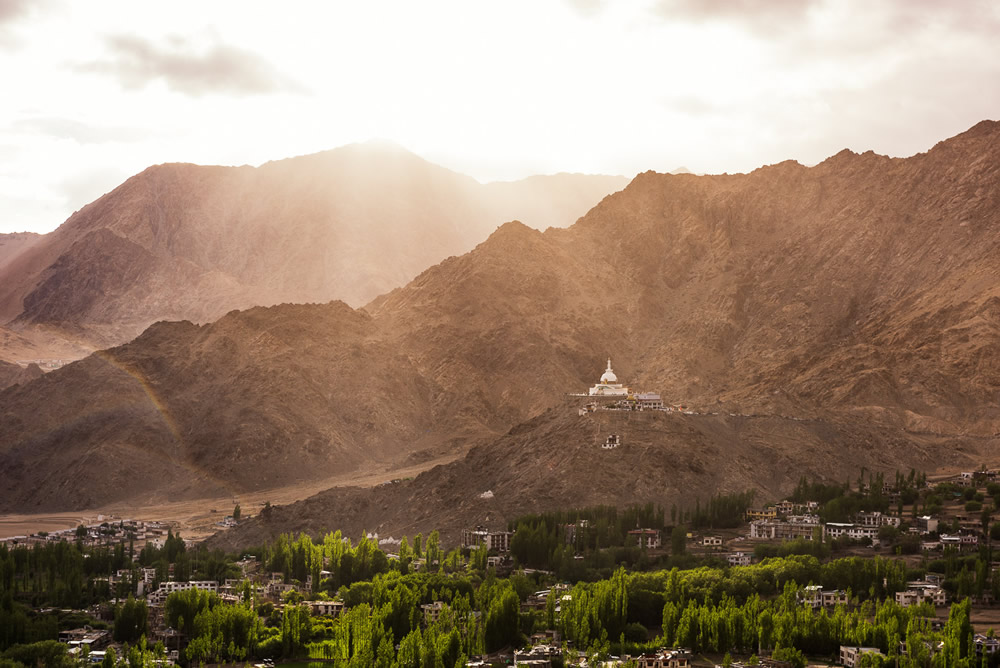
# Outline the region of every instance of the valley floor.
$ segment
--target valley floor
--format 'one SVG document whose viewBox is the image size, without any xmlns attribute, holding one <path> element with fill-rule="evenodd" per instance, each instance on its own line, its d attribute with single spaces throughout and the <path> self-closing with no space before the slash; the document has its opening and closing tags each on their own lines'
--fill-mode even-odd
<svg viewBox="0 0 1000 668">
<path fill-rule="evenodd" d="M 243 494 L 238 497 L 218 497 L 143 506 L 111 505 L 101 508 L 32 514 L 12 514 L 0 515 L 0 539 L 45 531 L 54 531 L 97 522 L 99 515 L 116 518 L 168 522 L 186 539 L 197 540 L 206 538 L 219 530 L 219 522 L 227 515 L 231 514 L 236 503 L 240 504 L 244 518 L 255 515 L 267 503 L 282 505 L 305 499 L 321 491 L 334 487 L 374 487 L 393 480 L 410 478 L 439 465 L 447 464 L 464 456 L 464 451 L 441 456 L 411 465 L 360 474 L 345 474 L 322 480 Z"/>
</svg>

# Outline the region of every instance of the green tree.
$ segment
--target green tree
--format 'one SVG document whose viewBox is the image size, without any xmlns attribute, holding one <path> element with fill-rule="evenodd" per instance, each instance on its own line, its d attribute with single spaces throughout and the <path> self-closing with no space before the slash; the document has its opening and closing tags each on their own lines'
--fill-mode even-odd
<svg viewBox="0 0 1000 668">
<path fill-rule="evenodd" d="M 671 547 L 673 555 L 683 555 L 686 550 L 686 528 L 680 524 L 673 527 L 671 535 Z"/>
<path fill-rule="evenodd" d="M 68 668 L 77 664 L 68 654 L 68 645 L 55 640 L 46 640 L 29 644 L 20 644 L 10 648 L 4 652 L 3 657 L 11 661 L 28 666 L 43 666 L 47 668 Z"/>
<path fill-rule="evenodd" d="M 234 508 L 232 515 L 234 521 L 239 522 L 241 518 L 241 507 L 239 503 L 237 503 Z"/>
<path fill-rule="evenodd" d="M 779 661 L 787 661 L 791 663 L 794 668 L 805 668 L 807 661 L 805 655 L 801 651 L 794 647 L 778 647 L 773 651 L 772 658 Z"/>
<path fill-rule="evenodd" d="M 147 633 L 148 619 L 148 609 L 146 601 L 129 596 L 125 603 L 118 606 L 115 612 L 114 632 L 113 636 L 116 641 L 132 643 L 137 641 Z"/>
<path fill-rule="evenodd" d="M 518 596 L 507 581 L 500 585 L 500 591 L 493 596 L 486 613 L 485 630 L 486 652 L 492 652 L 505 646 L 517 644 L 519 634 L 519 620 L 520 602 Z"/>
</svg>

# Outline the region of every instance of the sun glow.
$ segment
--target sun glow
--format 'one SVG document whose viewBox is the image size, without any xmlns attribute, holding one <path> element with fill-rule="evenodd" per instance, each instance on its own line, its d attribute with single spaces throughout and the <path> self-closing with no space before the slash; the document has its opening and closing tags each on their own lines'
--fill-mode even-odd
<svg viewBox="0 0 1000 668">
<path fill-rule="evenodd" d="M 72 212 L 151 164 L 174 161 L 220 164 L 255 164 L 378 137 L 394 140 L 424 157 L 485 181 L 561 171 L 625 174 L 685 166 L 697 172 L 745 171 L 790 157 L 812 164 L 846 147 L 898 155 L 911 154 L 984 118 L 999 116 L 1000 88 L 982 83 L 997 80 L 998 47 L 991 31 L 1000 21 L 997 8 L 978 9 L 974 20 L 960 9 L 918 7 L 910 3 L 700 3 L 681 0 L 618 3 L 548 0 L 497 5 L 454 1 L 343 3 L 297 2 L 248 8 L 245 3 L 12 3 L 17 9 L 0 20 L 0 57 L 5 58 L 5 104 L 0 111 L 0 231 L 52 229 Z"/>
</svg>

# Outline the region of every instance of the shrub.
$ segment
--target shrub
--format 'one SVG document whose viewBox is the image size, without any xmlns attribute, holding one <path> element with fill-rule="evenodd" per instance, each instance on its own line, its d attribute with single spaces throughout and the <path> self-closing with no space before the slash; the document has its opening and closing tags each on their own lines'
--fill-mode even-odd
<svg viewBox="0 0 1000 668">
<path fill-rule="evenodd" d="M 626 641 L 631 643 L 640 644 L 648 642 L 648 632 L 645 626 L 639 623 L 634 622 L 626 625 L 624 632 Z"/>
</svg>

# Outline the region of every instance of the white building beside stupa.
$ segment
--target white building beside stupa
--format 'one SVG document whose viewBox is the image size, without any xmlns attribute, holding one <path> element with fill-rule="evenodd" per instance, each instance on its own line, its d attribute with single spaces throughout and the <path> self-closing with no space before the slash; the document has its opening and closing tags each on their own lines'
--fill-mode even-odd
<svg viewBox="0 0 1000 668">
<path fill-rule="evenodd" d="M 602 375 L 599 383 L 589 389 L 589 396 L 628 396 L 630 392 L 629 388 L 618 382 L 617 377 L 612 370 L 610 357 L 609 357 L 606 371 Z"/>
</svg>

